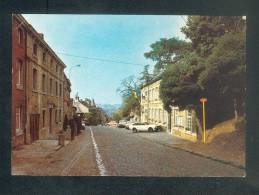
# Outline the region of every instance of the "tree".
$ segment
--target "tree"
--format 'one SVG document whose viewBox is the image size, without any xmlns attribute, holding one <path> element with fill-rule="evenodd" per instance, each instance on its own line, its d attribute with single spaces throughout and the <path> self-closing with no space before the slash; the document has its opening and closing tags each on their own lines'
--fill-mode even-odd
<svg viewBox="0 0 259 195">
<path fill-rule="evenodd" d="M 93 99 L 85 98 L 85 100 L 80 100 L 80 104 L 81 103 L 87 107 L 89 108 L 89 113 L 87 113 L 84 115 L 85 119 L 86 120 L 88 124 L 93 125 L 101 124 L 106 123 L 109 119 L 109 117 L 105 111 L 101 108 L 96 106 Z"/>
<path fill-rule="evenodd" d="M 149 73 L 149 65 L 145 65 L 144 68 L 144 70 L 140 73 L 140 77 L 139 80 L 141 81 L 141 85 L 143 85 L 149 82 L 149 80 L 150 82 L 152 78 L 152 74 Z"/>
<path fill-rule="evenodd" d="M 223 100 L 229 104 L 228 106 L 232 109 L 236 119 L 240 115 L 244 114 L 245 90 L 245 68 L 246 70 L 245 61 L 245 35 L 244 31 L 239 33 L 228 33 L 221 37 L 217 39 L 217 44 L 212 50 L 210 55 L 207 60 L 208 63 L 206 67 L 199 77 L 198 80 L 199 85 L 203 88 L 206 95 L 212 99 Z M 212 86 L 214 92 L 212 94 Z"/>
<path fill-rule="evenodd" d="M 122 98 L 123 102 L 121 107 L 120 108 L 120 113 L 122 117 L 129 118 L 131 113 L 135 113 L 136 115 L 140 115 L 140 96 L 141 92 L 140 88 L 140 84 L 139 80 L 135 79 L 135 77 L 133 76 L 129 76 L 122 81 L 121 86 L 121 87 L 117 89 L 117 93 L 118 91 L 122 96 Z"/>
<path fill-rule="evenodd" d="M 218 122 L 226 119 L 232 117 L 234 112 L 236 117 L 244 112 L 245 78 L 245 37 L 244 24 L 241 17 L 203 17 L 193 16 L 188 19 L 187 26 L 183 28 L 188 38 L 191 38 L 193 51 L 189 53 L 183 53 L 181 59 L 168 65 L 162 77 L 160 88 L 160 95 L 165 107 L 169 112 L 171 106 L 178 106 L 181 110 L 190 107 L 195 109 L 198 116 L 199 116 L 200 105 L 199 98 L 203 96 L 208 97 L 207 109 L 208 127 Z M 227 24 L 231 26 L 230 28 Z"/>
<path fill-rule="evenodd" d="M 156 62 L 155 66 L 154 67 L 154 74 L 156 75 L 158 74 L 165 69 L 167 65 L 179 60 L 183 57 L 183 55 L 189 52 L 191 47 L 190 43 L 186 42 L 187 41 L 180 40 L 177 38 L 172 38 L 168 39 L 164 38 L 161 38 L 160 40 L 152 44 L 151 45 L 151 51 L 148 52 L 144 54 L 145 57 L 150 59 Z"/>
<path fill-rule="evenodd" d="M 140 84 L 138 80 L 132 75 L 128 77 L 123 80 L 120 87 L 118 89 L 117 87 L 117 92 L 118 92 L 123 96 L 121 97 L 125 98 L 129 96 L 132 96 L 133 92 L 136 93 L 137 96 L 140 96 Z"/>
<path fill-rule="evenodd" d="M 121 120 L 123 118 L 122 111 L 120 108 L 116 110 L 112 115 L 112 119 L 118 122 L 120 121 L 118 120 Z"/>
<path fill-rule="evenodd" d="M 196 106 L 198 102 L 197 101 L 201 93 L 200 88 L 196 82 L 200 72 L 205 68 L 202 61 L 195 53 L 191 53 L 185 56 L 182 60 L 176 63 L 169 65 L 162 76 L 162 79 L 160 85 L 160 97 L 164 104 L 164 108 L 169 112 L 171 111 L 171 106 L 177 106 L 181 109 L 183 109 Z"/>
<path fill-rule="evenodd" d="M 191 40 L 193 49 L 197 52 L 197 54 L 203 57 L 206 57 L 211 54 L 211 51 L 213 47 L 214 47 L 216 43 L 216 39 L 222 36 L 226 33 L 230 33 L 230 32 L 234 33 L 243 32 L 245 27 L 245 22 L 242 18 L 242 16 L 189 16 L 187 20 L 186 26 L 182 27 L 182 31 L 186 36 L 188 38 Z"/>
</svg>

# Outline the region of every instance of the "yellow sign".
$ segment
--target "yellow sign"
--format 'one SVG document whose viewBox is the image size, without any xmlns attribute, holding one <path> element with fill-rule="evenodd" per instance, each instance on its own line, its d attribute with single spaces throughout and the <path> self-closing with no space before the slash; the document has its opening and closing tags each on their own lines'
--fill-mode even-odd
<svg viewBox="0 0 259 195">
<path fill-rule="evenodd" d="M 202 102 L 203 112 L 203 118 L 202 116 L 203 120 L 203 142 L 206 143 L 206 118 L 205 114 L 206 116 L 205 109 L 205 102 L 207 102 L 207 98 L 203 98 L 205 97 L 201 98 L 200 97 L 200 102 Z"/>
</svg>

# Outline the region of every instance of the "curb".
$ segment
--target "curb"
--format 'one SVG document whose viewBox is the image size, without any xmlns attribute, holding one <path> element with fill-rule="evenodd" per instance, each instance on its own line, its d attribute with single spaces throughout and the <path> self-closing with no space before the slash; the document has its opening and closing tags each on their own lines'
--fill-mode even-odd
<svg viewBox="0 0 259 195">
<path fill-rule="evenodd" d="M 208 159 L 219 162 L 225 164 L 241 169 L 245 170 L 247 168 L 243 165 L 237 164 L 231 161 L 228 161 L 224 160 L 211 156 L 199 153 L 199 152 L 194 151 L 182 148 L 183 147 L 169 145 L 169 144 L 162 143 L 158 141 L 152 140 L 148 138 L 141 136 L 143 138 L 151 142 L 165 146 L 171 148 L 181 150 L 188 153 L 198 156 Z"/>
</svg>

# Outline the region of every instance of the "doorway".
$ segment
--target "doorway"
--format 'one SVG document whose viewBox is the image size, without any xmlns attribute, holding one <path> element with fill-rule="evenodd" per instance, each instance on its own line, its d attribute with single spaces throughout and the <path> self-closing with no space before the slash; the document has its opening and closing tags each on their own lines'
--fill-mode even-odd
<svg viewBox="0 0 259 195">
<path fill-rule="evenodd" d="M 33 142 L 39 139 L 39 120 L 40 114 L 31 114 L 30 117 L 30 134 L 31 142 Z"/>
<path fill-rule="evenodd" d="M 49 111 L 49 134 L 52 134 L 52 108 L 50 108 Z"/>
</svg>

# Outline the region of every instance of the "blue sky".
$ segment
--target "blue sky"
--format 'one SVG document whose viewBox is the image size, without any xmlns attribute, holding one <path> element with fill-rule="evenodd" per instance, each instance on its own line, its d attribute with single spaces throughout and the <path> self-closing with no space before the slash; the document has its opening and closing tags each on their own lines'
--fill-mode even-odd
<svg viewBox="0 0 259 195">
<path fill-rule="evenodd" d="M 74 97 L 78 91 L 80 98 L 94 98 L 95 102 L 99 104 L 119 104 L 122 102 L 121 97 L 116 91 L 123 79 L 131 75 L 139 76 L 139 73 L 143 71 L 143 65 L 150 64 L 152 68 L 154 63 L 144 58 L 144 53 L 150 51 L 150 45 L 162 38 L 178 37 L 184 39 L 184 35 L 180 32 L 180 28 L 184 25 L 184 21 L 182 17 L 178 16 L 128 15 L 54 15 L 28 14 L 23 15 L 30 24 L 39 32 L 44 34 L 44 39 L 68 67 L 64 70 L 68 76 L 69 68 L 80 63 L 81 67 L 71 69 L 71 76 L 72 90 L 71 97 Z M 65 53 L 80 56 L 105 59 L 118 61 L 129 62 L 140 65 L 123 64 L 111 62 L 106 62 L 68 56 L 59 53 Z"/>
</svg>

